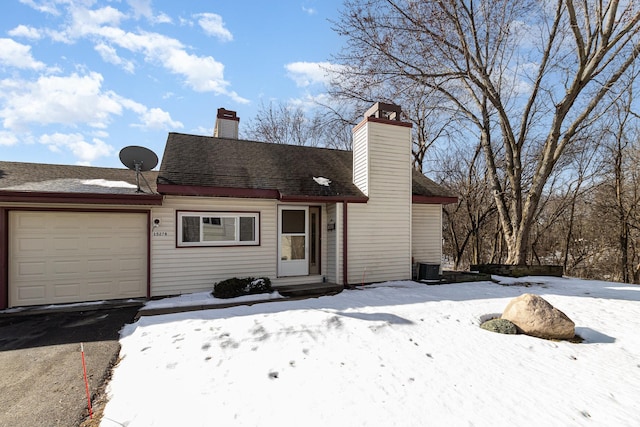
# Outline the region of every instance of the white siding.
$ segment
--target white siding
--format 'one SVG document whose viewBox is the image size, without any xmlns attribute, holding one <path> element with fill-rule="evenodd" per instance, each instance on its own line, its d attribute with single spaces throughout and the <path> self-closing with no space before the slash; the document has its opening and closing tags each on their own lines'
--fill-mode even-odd
<svg viewBox="0 0 640 427">
<path fill-rule="evenodd" d="M 352 284 L 405 279 L 411 279 L 411 162 L 411 136 L 409 127 L 373 122 L 368 122 L 357 129 L 356 134 L 364 133 L 368 135 L 369 178 L 368 189 L 369 202 L 365 204 L 348 204 L 348 282 Z"/>
<path fill-rule="evenodd" d="M 369 194 L 369 151 L 367 142 L 368 138 L 368 126 L 363 126 L 357 128 L 353 135 L 353 182 L 367 197 Z"/>
<path fill-rule="evenodd" d="M 159 219 L 161 224 L 153 229 L 151 239 L 152 262 L 151 271 L 151 296 L 171 295 L 211 290 L 215 282 L 234 277 L 265 276 L 273 280 L 276 278 L 277 256 L 276 238 L 277 230 L 277 206 L 274 200 L 166 196 L 162 207 L 153 208 L 152 221 Z M 260 212 L 260 246 L 213 247 L 176 247 L 177 210 L 209 211 Z"/>
<path fill-rule="evenodd" d="M 415 262 L 435 264 L 441 264 L 442 248 L 442 206 L 439 204 L 413 204 L 412 227 L 412 256 Z"/>
<path fill-rule="evenodd" d="M 327 206 L 327 222 L 332 220 L 335 225 L 335 229 L 330 231 L 326 231 L 324 240 L 327 254 L 326 273 L 327 281 L 338 284 L 342 283 L 342 217 L 342 204 L 331 204 Z"/>
<path fill-rule="evenodd" d="M 214 130 L 214 136 L 222 138 L 238 139 L 239 121 L 235 120 L 221 119 L 217 118 Z"/>
</svg>

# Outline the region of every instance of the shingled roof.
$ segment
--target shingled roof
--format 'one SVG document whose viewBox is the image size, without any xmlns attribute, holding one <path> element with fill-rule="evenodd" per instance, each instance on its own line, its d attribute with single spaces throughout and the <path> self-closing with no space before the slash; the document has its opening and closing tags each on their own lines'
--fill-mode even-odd
<svg viewBox="0 0 640 427">
<path fill-rule="evenodd" d="M 7 201 L 34 201 L 38 198 L 48 201 L 71 199 L 83 202 L 140 204 L 155 204 L 162 199 L 157 193 L 156 186 L 157 172 L 151 171 L 143 173 L 147 182 L 140 178 L 141 192 L 137 192 L 136 176 L 134 171 L 127 169 L 29 163 L 0 161 L 0 200 Z"/>
<path fill-rule="evenodd" d="M 270 197 L 288 200 L 329 200 L 366 201 L 367 197 L 353 184 L 352 151 L 289 145 L 174 133 L 169 133 L 158 176 L 158 192 L 165 194 L 206 195 L 235 195 L 249 197 Z M 412 178 L 414 196 L 426 198 L 452 198 L 444 189 L 415 170 Z M 315 178 L 325 178 L 331 181 L 328 186 L 320 184 Z"/>
</svg>

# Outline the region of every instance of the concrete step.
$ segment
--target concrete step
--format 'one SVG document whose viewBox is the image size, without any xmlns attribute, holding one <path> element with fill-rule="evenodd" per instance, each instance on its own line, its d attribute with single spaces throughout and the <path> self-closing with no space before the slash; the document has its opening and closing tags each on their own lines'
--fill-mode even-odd
<svg viewBox="0 0 640 427">
<path fill-rule="evenodd" d="M 296 285 L 274 286 L 272 287 L 281 295 L 287 297 L 321 296 L 322 295 L 334 295 L 340 293 L 344 289 L 343 285 L 339 285 L 334 283 L 316 283 L 312 284 Z"/>
</svg>

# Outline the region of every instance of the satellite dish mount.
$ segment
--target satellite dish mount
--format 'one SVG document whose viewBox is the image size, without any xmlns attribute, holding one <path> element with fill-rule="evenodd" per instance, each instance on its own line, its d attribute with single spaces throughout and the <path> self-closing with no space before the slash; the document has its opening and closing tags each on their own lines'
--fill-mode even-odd
<svg viewBox="0 0 640 427">
<path fill-rule="evenodd" d="M 122 163 L 128 168 L 135 171 L 137 188 L 136 192 L 143 192 L 140 187 L 140 177 L 141 175 L 147 186 L 151 191 L 150 186 L 142 172 L 151 170 L 158 164 L 158 156 L 152 151 L 144 147 L 136 146 L 127 146 L 120 151 L 119 156 Z"/>
</svg>

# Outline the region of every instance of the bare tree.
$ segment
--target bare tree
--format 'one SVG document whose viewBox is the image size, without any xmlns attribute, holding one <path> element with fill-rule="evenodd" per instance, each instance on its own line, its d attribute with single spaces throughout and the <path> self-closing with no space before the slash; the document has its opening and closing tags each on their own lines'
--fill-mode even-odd
<svg viewBox="0 0 640 427">
<path fill-rule="evenodd" d="M 300 105 L 294 105 L 282 102 L 272 103 L 266 105 L 262 103 L 257 114 L 246 127 L 243 137 L 272 143 L 341 149 L 351 150 L 351 133 L 352 121 L 346 118 L 346 108 L 331 108 L 319 104 L 307 110 L 303 109 Z"/>
<path fill-rule="evenodd" d="M 335 24 L 337 32 L 346 38 L 346 47 L 336 59 L 343 65 L 339 79 L 342 87 L 371 84 L 380 86 L 398 79 L 403 87 L 409 87 L 407 80 L 436 92 L 444 100 L 438 107 L 469 122 L 469 136 L 481 142 L 491 188 L 508 254 L 507 263 L 526 263 L 532 226 L 550 176 L 578 133 L 589 126 L 611 104 L 607 94 L 620 90 L 619 80 L 636 61 L 639 53 L 640 5 L 636 2 L 621 1 L 525 0 L 346 0 L 340 21 Z"/>
<path fill-rule="evenodd" d="M 304 145 L 315 146 L 319 144 L 319 140 L 317 132 L 317 126 L 313 119 L 307 118 L 301 107 L 296 107 L 288 105 L 284 103 L 270 103 L 267 105 L 261 104 L 259 111 L 255 118 L 249 124 L 245 133 L 249 139 L 254 139 L 273 143 L 295 145 Z"/>
<path fill-rule="evenodd" d="M 436 179 L 452 193 L 458 195 L 457 203 L 443 206 L 444 220 L 443 236 L 444 240 L 444 252 L 452 257 L 454 270 L 475 264 L 491 261 L 481 255 L 492 252 L 484 246 L 492 240 L 486 238 L 492 234 L 495 221 L 496 207 L 488 190 L 486 170 L 481 154 L 481 148 L 478 144 L 475 148 L 465 144 L 456 145 L 452 143 L 445 147 L 438 149 L 431 160 L 439 166 L 437 170 L 430 170 L 430 176 Z"/>
<path fill-rule="evenodd" d="M 602 168 L 607 175 L 601 184 L 602 196 L 597 199 L 597 208 L 605 215 L 604 222 L 616 233 L 607 233 L 614 236 L 616 241 L 606 246 L 617 253 L 615 265 L 614 279 L 627 283 L 635 280 L 638 261 L 635 254 L 635 238 L 638 234 L 640 211 L 638 207 L 640 200 L 640 171 L 637 166 L 640 159 L 640 146 L 638 139 L 640 132 L 640 118 L 633 110 L 633 85 L 630 83 L 624 97 L 616 99 L 605 130 L 603 138 L 605 148 L 602 154 Z"/>
</svg>

